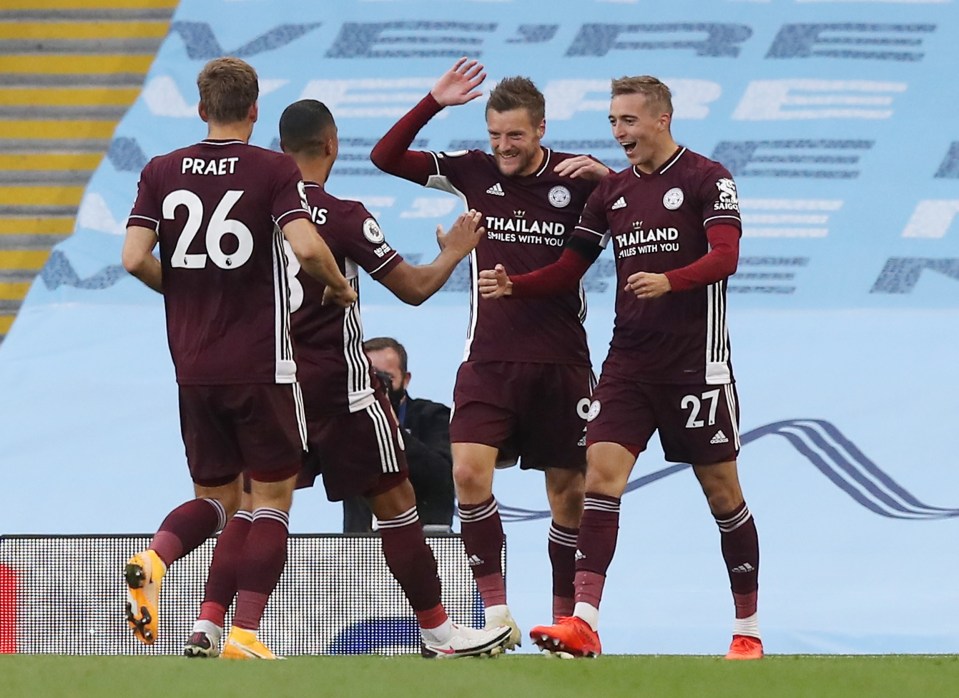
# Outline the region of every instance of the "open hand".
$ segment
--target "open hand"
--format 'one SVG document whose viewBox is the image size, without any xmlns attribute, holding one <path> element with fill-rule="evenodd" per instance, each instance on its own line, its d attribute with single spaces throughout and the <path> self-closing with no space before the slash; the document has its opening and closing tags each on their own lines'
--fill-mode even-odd
<svg viewBox="0 0 959 698">
<path fill-rule="evenodd" d="M 433 97 L 442 107 L 465 104 L 481 96 L 482 92 L 477 89 L 485 79 L 484 66 L 475 60 L 463 57 L 456 62 L 453 67 L 441 76 L 430 91 Z"/>
<path fill-rule="evenodd" d="M 461 260 L 474 249 L 485 234 L 485 228 L 481 226 L 482 216 L 480 212 L 471 209 L 458 217 L 450 229 L 448 233 L 444 232 L 443 227 L 438 225 L 436 231 L 436 239 L 441 250 L 449 250 L 456 253 Z"/>
<path fill-rule="evenodd" d="M 580 155 L 564 160 L 554 167 L 554 172 L 562 176 L 567 176 L 571 178 L 582 178 L 588 180 L 598 180 L 610 173 L 610 169 L 602 163 L 587 155 Z"/>
</svg>

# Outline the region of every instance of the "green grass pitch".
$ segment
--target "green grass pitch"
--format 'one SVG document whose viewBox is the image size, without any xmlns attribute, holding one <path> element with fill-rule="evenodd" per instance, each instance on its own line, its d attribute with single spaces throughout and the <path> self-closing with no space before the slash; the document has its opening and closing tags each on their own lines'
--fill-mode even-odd
<svg viewBox="0 0 959 698">
<path fill-rule="evenodd" d="M 728 662 L 716 657 L 605 655 L 597 659 L 567 661 L 526 654 L 486 659 L 426 660 L 418 657 L 298 657 L 276 662 L 245 662 L 164 657 L 129 657 L 18 655 L 0 656 L 0 695 L 4 698 L 144 698 L 182 696 L 196 698 L 239 696 L 247 698 L 320 698 L 324 697 L 377 698 L 564 698 L 604 698 L 613 696 L 723 698 L 857 698 L 862 697 L 931 698 L 959 696 L 959 655 L 809 656 L 772 655 L 759 662 Z"/>
</svg>

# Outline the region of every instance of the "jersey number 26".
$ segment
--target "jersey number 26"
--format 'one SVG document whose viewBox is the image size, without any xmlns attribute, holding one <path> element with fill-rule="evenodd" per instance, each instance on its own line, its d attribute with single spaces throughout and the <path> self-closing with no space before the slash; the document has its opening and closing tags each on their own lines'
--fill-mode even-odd
<svg viewBox="0 0 959 698">
<path fill-rule="evenodd" d="M 183 205 L 187 210 L 187 218 L 171 257 L 171 266 L 189 269 L 205 268 L 208 258 L 217 266 L 223 269 L 233 269 L 241 266 L 249 260 L 253 251 L 253 236 L 249 228 L 240 220 L 226 218 L 244 192 L 237 190 L 227 190 L 214 210 L 206 229 L 205 240 L 206 253 L 187 253 L 202 224 L 204 211 L 203 203 L 199 196 L 192 191 L 181 189 L 172 192 L 164 198 L 162 207 L 164 220 L 174 220 L 176 209 Z M 237 239 L 236 251 L 228 254 L 223 251 L 222 240 L 229 233 Z"/>
</svg>

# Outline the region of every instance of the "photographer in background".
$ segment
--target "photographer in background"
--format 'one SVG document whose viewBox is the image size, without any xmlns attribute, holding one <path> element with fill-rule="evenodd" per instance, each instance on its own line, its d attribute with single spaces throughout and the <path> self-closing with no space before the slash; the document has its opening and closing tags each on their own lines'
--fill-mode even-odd
<svg viewBox="0 0 959 698">
<path fill-rule="evenodd" d="M 405 451 L 409 469 L 409 477 L 415 493 L 418 513 L 427 533 L 437 530 L 450 531 L 455 501 L 452 474 L 452 461 L 449 433 L 450 407 L 430 400 L 410 398 L 407 390 L 411 377 L 408 367 L 407 352 L 402 344 L 390 337 L 377 337 L 364 342 L 363 347 L 378 377 L 387 387 L 390 399 L 404 433 Z M 372 531 L 372 514 L 362 497 L 345 499 L 343 529 L 345 533 L 360 533 Z"/>
</svg>

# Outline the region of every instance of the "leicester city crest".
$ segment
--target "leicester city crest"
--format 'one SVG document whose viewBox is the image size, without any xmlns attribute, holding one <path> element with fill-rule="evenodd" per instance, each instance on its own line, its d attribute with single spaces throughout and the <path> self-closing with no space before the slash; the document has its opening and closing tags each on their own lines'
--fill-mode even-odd
<svg viewBox="0 0 959 698">
<path fill-rule="evenodd" d="M 549 190 L 548 199 L 551 205 L 557 208 L 562 208 L 567 206 L 571 200 L 571 195 L 569 190 L 564 186 L 558 185 Z"/>
<path fill-rule="evenodd" d="M 663 197 L 663 204 L 666 209 L 671 210 L 676 210 L 681 206 L 684 200 L 684 195 L 682 190 L 675 186 L 666 192 Z"/>
</svg>

